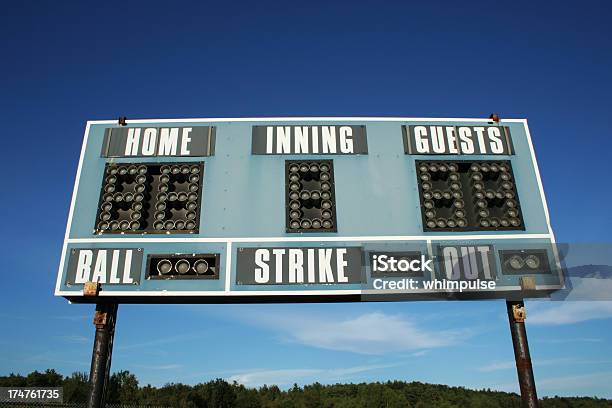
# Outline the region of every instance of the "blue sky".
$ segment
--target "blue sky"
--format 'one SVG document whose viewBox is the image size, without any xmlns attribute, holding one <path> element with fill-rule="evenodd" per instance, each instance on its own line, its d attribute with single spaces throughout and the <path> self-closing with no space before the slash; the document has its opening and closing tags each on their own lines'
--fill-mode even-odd
<svg viewBox="0 0 612 408">
<path fill-rule="evenodd" d="M 612 217 L 600 215 L 601 203 L 612 198 L 612 192 L 597 179 L 608 172 L 612 139 L 610 134 L 611 52 L 610 4 L 587 1 L 578 4 L 515 2 L 511 4 L 442 2 L 429 4 L 336 2 L 280 3 L 264 2 L 242 4 L 199 3 L 187 4 L 106 2 L 102 4 L 43 2 L 4 5 L 0 19 L 3 176 L 1 248 L 5 265 L 0 293 L 0 374 L 53 367 L 64 373 L 88 370 L 93 336 L 92 306 L 72 305 L 52 294 L 85 121 L 90 119 L 139 118 L 342 115 L 359 116 L 484 117 L 496 111 L 503 117 L 528 117 L 555 231 L 561 242 L 608 242 Z M 158 385 L 171 381 L 194 383 L 220 377 L 255 386 L 264 383 L 350 382 L 395 379 L 517 390 L 512 350 L 503 301 L 307 305 L 121 306 L 112 370 L 129 369 L 144 382 Z M 528 304 L 528 331 L 540 395 L 594 395 L 612 397 L 612 303 L 565 305 Z"/>
</svg>

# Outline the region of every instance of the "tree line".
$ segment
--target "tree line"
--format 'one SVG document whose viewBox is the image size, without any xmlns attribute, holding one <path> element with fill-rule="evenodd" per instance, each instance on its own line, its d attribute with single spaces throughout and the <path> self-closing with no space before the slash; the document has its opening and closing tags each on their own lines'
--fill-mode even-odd
<svg viewBox="0 0 612 408">
<path fill-rule="evenodd" d="M 395 381 L 353 384 L 342 384 L 324 385 L 317 383 L 301 387 L 296 385 L 284 391 L 275 385 L 265 385 L 259 388 L 249 388 L 235 382 L 229 383 L 222 379 L 191 385 L 172 382 L 158 388 L 150 385 L 140 386 L 137 377 L 128 371 L 121 371 L 112 374 L 109 380 L 106 403 L 136 406 L 163 406 L 181 408 L 467 408 L 520 408 L 520 397 L 516 394 L 487 389 L 477 390 L 416 382 Z M 12 374 L 0 377 L 0 387 L 63 387 L 65 402 L 86 403 L 89 388 L 87 373 L 76 372 L 69 376 L 63 376 L 52 369 L 41 372 L 35 371 L 26 375 Z M 612 400 L 587 397 L 556 397 L 540 399 L 541 408 L 573 408 L 612 407 Z"/>
</svg>

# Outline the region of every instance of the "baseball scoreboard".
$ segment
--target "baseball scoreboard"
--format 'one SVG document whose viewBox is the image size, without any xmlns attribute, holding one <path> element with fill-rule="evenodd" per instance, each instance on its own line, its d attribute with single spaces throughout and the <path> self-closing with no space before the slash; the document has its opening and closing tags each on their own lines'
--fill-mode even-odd
<svg viewBox="0 0 612 408">
<path fill-rule="evenodd" d="M 91 121 L 87 123 L 65 235 L 55 292 L 73 302 L 170 303 L 226 303 L 283 301 L 402 300 L 433 298 L 499 298 L 545 296 L 565 285 L 529 131 L 526 120 L 343 117 L 339 118 L 272 118 L 133 120 L 120 124 L 116 121 Z"/>
</svg>

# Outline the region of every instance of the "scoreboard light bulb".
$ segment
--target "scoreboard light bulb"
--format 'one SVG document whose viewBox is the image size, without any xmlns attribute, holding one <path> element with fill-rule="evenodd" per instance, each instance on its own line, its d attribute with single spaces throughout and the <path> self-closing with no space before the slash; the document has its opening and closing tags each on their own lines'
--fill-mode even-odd
<svg viewBox="0 0 612 408">
<path fill-rule="evenodd" d="M 325 219 L 329 219 L 333 216 L 332 215 L 331 211 L 327 210 L 323 210 L 321 214 L 322 218 Z"/>
<path fill-rule="evenodd" d="M 292 173 L 297 173 L 299 170 L 299 166 L 296 164 L 291 164 L 289 167 L 289 171 Z"/>
<path fill-rule="evenodd" d="M 431 189 L 432 187 L 431 183 L 427 182 L 424 183 L 423 182 L 421 186 L 424 191 L 427 191 Z"/>
<path fill-rule="evenodd" d="M 491 227 L 499 227 L 500 223 L 500 221 L 496 218 L 492 218 L 491 217 L 490 222 Z"/>
<path fill-rule="evenodd" d="M 294 182 L 295 183 L 291 183 L 289 187 L 290 187 L 290 190 L 295 191 L 299 191 L 300 189 L 300 183 Z"/>
<path fill-rule="evenodd" d="M 141 202 L 136 202 L 132 204 L 132 210 L 137 211 L 138 211 L 142 210 L 143 206 Z"/>
<path fill-rule="evenodd" d="M 330 169 L 329 165 L 328 165 L 324 163 L 322 164 L 320 164 L 319 168 L 321 172 L 328 172 Z"/>
<path fill-rule="evenodd" d="M 475 181 L 481 181 L 483 177 L 481 173 L 474 173 L 473 175 L 472 173 L 471 179 Z"/>
<path fill-rule="evenodd" d="M 448 170 L 448 169 L 444 164 L 440 164 L 438 167 L 438 170 L 441 172 L 447 172 Z"/>
<path fill-rule="evenodd" d="M 423 199 L 426 200 L 431 200 L 433 198 L 433 194 L 432 193 L 428 191 L 429 192 L 424 192 L 423 195 Z"/>
<path fill-rule="evenodd" d="M 169 192 L 167 198 L 168 196 L 168 201 L 173 202 L 177 200 L 178 198 L 178 194 L 175 192 Z"/>
<path fill-rule="evenodd" d="M 290 228 L 293 229 L 299 229 L 300 227 L 300 222 L 296 220 L 295 220 L 290 223 Z"/>
<path fill-rule="evenodd" d="M 305 173 L 309 172 L 309 168 L 310 168 L 308 164 L 307 163 L 303 163 L 301 164 L 299 169 L 301 173 Z"/>
<path fill-rule="evenodd" d="M 330 180 L 330 174 L 326 172 L 322 172 L 319 177 L 320 181 L 326 181 Z"/>
<path fill-rule="evenodd" d="M 132 175 L 136 175 L 138 172 L 138 168 L 135 166 L 133 165 L 128 167 L 128 174 Z"/>
<path fill-rule="evenodd" d="M 485 218 L 489 217 L 490 213 L 489 213 L 488 209 L 484 208 L 482 210 L 481 208 L 478 212 L 479 217 L 484 218 Z"/>
<path fill-rule="evenodd" d="M 189 220 L 189 221 L 186 222 L 185 227 L 186 230 L 194 230 L 196 227 L 196 225 L 194 221 Z"/>
<path fill-rule="evenodd" d="M 113 184 L 117 182 L 117 177 L 113 175 L 107 177 L 105 181 L 109 184 Z"/>
<path fill-rule="evenodd" d="M 156 268 L 158 272 L 162 275 L 166 275 L 172 271 L 172 264 L 170 260 L 166 259 L 161 259 L 157 264 Z"/>
<path fill-rule="evenodd" d="M 489 166 L 485 163 L 484 162 L 481 166 L 481 172 L 485 173 L 489 172 Z"/>
<path fill-rule="evenodd" d="M 480 225 L 485 228 L 490 227 L 490 223 L 488 219 L 484 218 L 480 220 Z"/>
<path fill-rule="evenodd" d="M 443 218 L 441 218 L 436 221 L 436 223 L 437 227 L 441 228 L 445 228 L 447 224 L 445 219 Z"/>
<path fill-rule="evenodd" d="M 503 193 L 503 197 L 508 199 L 512 199 L 515 198 L 515 194 L 511 191 L 507 191 Z"/>
<path fill-rule="evenodd" d="M 178 200 L 182 202 L 187 201 L 188 196 L 187 193 L 183 192 L 179 192 L 177 196 Z"/>
<path fill-rule="evenodd" d="M 141 193 L 145 191 L 145 186 L 142 184 L 137 184 L 134 189 L 135 192 L 137 193 Z"/>
<path fill-rule="evenodd" d="M 295 210 L 299 210 L 301 207 L 301 203 L 299 202 L 300 201 L 294 200 L 290 202 L 290 209 Z"/>
<path fill-rule="evenodd" d="M 517 206 L 517 205 L 516 201 L 512 200 L 507 200 L 505 203 L 505 205 L 509 208 L 516 208 Z"/>
<path fill-rule="evenodd" d="M 139 202 L 143 201 L 144 199 L 144 194 L 140 193 L 138 193 L 134 195 L 134 201 Z"/>
<path fill-rule="evenodd" d="M 198 183 L 200 179 L 199 175 L 197 174 L 193 174 L 189 176 L 189 183 Z"/>
<path fill-rule="evenodd" d="M 322 223 L 323 228 L 326 229 L 331 229 L 333 226 L 333 222 L 330 220 L 324 220 Z"/>
<path fill-rule="evenodd" d="M 169 188 L 168 184 L 164 183 L 160 184 L 159 183 L 158 190 L 160 192 L 167 192 Z"/>
<path fill-rule="evenodd" d="M 470 168 L 471 171 L 474 172 L 479 172 L 481 167 L 476 164 L 472 164 Z"/>
<path fill-rule="evenodd" d="M 154 229 L 157 230 L 163 230 L 164 226 L 164 222 L 162 221 L 155 221 L 153 225 Z"/>
<path fill-rule="evenodd" d="M 499 192 L 495 192 L 494 195 L 496 199 L 503 199 L 505 197 L 504 194 L 504 193 L 497 191 Z"/>
<path fill-rule="evenodd" d="M 430 220 L 426 222 L 427 227 L 430 228 L 434 228 L 436 227 L 436 223 L 435 220 Z"/>
<path fill-rule="evenodd" d="M 171 174 L 176 175 L 180 174 L 181 171 L 180 166 L 174 165 L 171 168 Z"/>
<path fill-rule="evenodd" d="M 442 197 L 442 193 L 438 190 L 437 190 L 433 192 L 433 198 L 436 200 L 440 200 Z"/>
<path fill-rule="evenodd" d="M 169 174 L 171 171 L 170 166 L 166 165 L 162 165 L 160 168 L 160 172 L 163 174 Z"/>
<path fill-rule="evenodd" d="M 190 167 L 188 165 L 185 165 L 181 166 L 181 173 L 184 174 L 189 174 L 190 172 Z"/>
<path fill-rule="evenodd" d="M 301 215 L 301 212 L 297 210 L 294 210 L 290 212 L 290 218 L 293 219 L 300 219 Z"/>
<path fill-rule="evenodd" d="M 175 225 L 174 221 L 170 220 L 168 220 L 164 222 L 164 229 L 169 230 L 170 230 L 174 229 Z"/>
<path fill-rule="evenodd" d="M 447 226 L 451 228 L 455 228 L 457 225 L 456 221 L 452 219 L 448 219 L 447 224 Z"/>
<path fill-rule="evenodd" d="M 147 167 L 144 165 L 140 165 L 138 168 L 138 174 L 145 175 L 148 171 Z"/>
<path fill-rule="evenodd" d="M 487 190 L 485 194 L 486 198 L 490 199 L 494 199 L 495 197 L 495 192 L 494 192 L 490 190 Z"/>
<path fill-rule="evenodd" d="M 331 198 L 331 193 L 328 191 L 322 191 L 321 194 L 321 199 L 326 200 L 330 200 Z"/>
<path fill-rule="evenodd" d="M 196 218 L 196 213 L 194 211 L 190 211 L 186 213 L 186 218 L 189 220 L 195 220 Z"/>
<path fill-rule="evenodd" d="M 499 164 L 499 171 L 502 172 L 508 172 L 509 169 L 508 168 L 505 164 Z"/>
<path fill-rule="evenodd" d="M 476 191 L 478 192 L 474 193 L 474 198 L 478 199 L 476 200 L 481 200 L 485 198 L 485 194 L 481 191 Z"/>
<path fill-rule="evenodd" d="M 300 178 L 299 174 L 295 173 L 293 173 L 289 176 L 289 180 L 292 182 L 297 182 L 301 179 Z"/>
<path fill-rule="evenodd" d="M 297 191 L 293 191 L 289 194 L 289 198 L 292 200 L 298 200 L 299 198 L 299 193 Z"/>
<path fill-rule="evenodd" d="M 197 202 L 196 204 L 195 200 L 191 200 L 193 201 L 189 201 L 186 205 L 186 209 L 189 211 L 194 211 L 197 207 Z"/>
<path fill-rule="evenodd" d="M 191 192 L 195 192 L 199 190 L 199 188 L 198 184 L 194 184 L 196 183 L 192 184 L 189 184 L 188 190 Z"/>
<path fill-rule="evenodd" d="M 486 208 L 488 205 L 486 201 L 484 200 L 477 200 L 476 202 L 476 206 L 480 208 Z"/>
<path fill-rule="evenodd" d="M 108 174 L 112 175 L 116 175 L 118 172 L 118 168 L 114 166 L 110 166 L 112 167 L 108 167 L 107 172 Z"/>
<path fill-rule="evenodd" d="M 433 210 L 429 210 L 425 212 L 426 219 L 427 218 L 435 218 L 436 212 Z"/>
<path fill-rule="evenodd" d="M 484 189 L 484 187 L 483 183 L 479 182 L 475 183 L 474 182 L 473 188 L 478 191 Z"/>
<path fill-rule="evenodd" d="M 193 269 L 196 274 L 200 275 L 204 274 L 209 270 L 209 266 L 207 261 L 203 259 L 199 259 L 194 262 Z"/>
<path fill-rule="evenodd" d="M 466 227 L 467 223 L 464 219 L 458 219 L 457 222 L 457 226 L 462 228 L 465 227 Z"/>
<path fill-rule="evenodd" d="M 309 200 L 311 197 L 311 195 L 309 191 L 305 190 L 300 193 L 300 199 L 306 201 L 304 200 Z"/>
<path fill-rule="evenodd" d="M 310 195 L 312 200 L 319 200 L 321 197 L 321 195 L 319 191 L 315 190 L 313 191 L 311 191 Z"/>
<path fill-rule="evenodd" d="M 435 164 L 430 164 L 429 169 L 430 172 L 437 172 L 438 170 L 438 166 Z"/>
<path fill-rule="evenodd" d="M 426 165 L 420 165 L 419 170 L 424 173 L 428 171 L 428 166 Z"/>
<path fill-rule="evenodd" d="M 188 201 L 197 201 L 198 197 L 198 194 L 194 192 L 192 192 L 188 194 Z"/>
<path fill-rule="evenodd" d="M 129 229 L 130 227 L 130 222 L 126 220 L 122 220 L 124 221 L 121 221 L 119 226 L 121 230 L 123 230 L 124 231 Z"/>
<path fill-rule="evenodd" d="M 154 214 L 154 218 L 157 220 L 164 220 L 165 218 L 165 212 L 163 211 L 159 211 Z"/>
<path fill-rule="evenodd" d="M 183 230 L 185 227 L 185 223 L 184 221 L 179 219 L 175 223 L 175 228 L 178 230 Z"/>
<path fill-rule="evenodd" d="M 517 227 L 521 225 L 521 221 L 517 218 L 511 218 L 510 220 L 510 224 L 515 227 Z"/>
<path fill-rule="evenodd" d="M 459 209 L 464 208 L 465 204 L 463 200 L 455 200 L 453 203 L 454 207 Z"/>
<path fill-rule="evenodd" d="M 301 221 L 300 226 L 304 229 L 310 229 L 310 228 L 312 225 L 311 221 L 307 219 L 305 219 Z"/>
<path fill-rule="evenodd" d="M 101 207 L 101 210 L 104 211 L 110 211 L 112 208 L 112 203 L 108 202 L 104 202 Z"/>
<path fill-rule="evenodd" d="M 103 231 L 108 230 L 109 228 L 109 223 L 103 221 L 98 224 L 98 230 Z"/>
<path fill-rule="evenodd" d="M 458 181 L 459 179 L 459 175 L 456 173 L 450 173 L 449 176 L 449 180 L 454 181 Z"/>
<path fill-rule="evenodd" d="M 465 212 L 462 210 L 456 210 L 458 211 L 454 211 L 456 212 L 454 213 L 457 218 L 465 218 Z"/>
<path fill-rule="evenodd" d="M 322 209 L 329 209 L 333 206 L 332 205 L 331 201 L 325 200 L 327 201 L 322 201 L 321 206 Z"/>
<path fill-rule="evenodd" d="M 426 200 L 425 202 L 424 200 L 423 206 L 428 209 L 432 209 L 436 207 L 435 206 L 434 202 L 430 200 Z"/>
<path fill-rule="evenodd" d="M 513 186 L 511 182 L 503 182 L 502 185 L 501 185 L 503 189 L 507 190 L 511 190 Z"/>
<path fill-rule="evenodd" d="M 518 212 L 514 209 L 510 209 L 507 211 L 507 215 L 510 217 L 518 217 Z"/>
<path fill-rule="evenodd" d="M 448 191 L 443 191 L 442 193 L 442 197 L 447 200 L 450 200 L 452 196 L 450 192 Z"/>
<path fill-rule="evenodd" d="M 312 222 L 312 228 L 315 229 L 320 229 L 322 227 L 322 223 L 321 220 L 317 219 L 313 219 Z"/>
<path fill-rule="evenodd" d="M 455 199 L 459 199 L 463 198 L 463 195 L 461 191 L 455 191 L 452 193 L 452 197 Z"/>
<path fill-rule="evenodd" d="M 489 168 L 491 172 L 497 172 L 499 171 L 499 167 L 495 164 L 491 164 Z"/>
<path fill-rule="evenodd" d="M 517 255 L 513 255 L 508 261 L 508 263 L 512 269 L 519 270 L 523 268 L 524 266 L 524 262 L 523 258 Z"/>
<path fill-rule="evenodd" d="M 506 227 L 508 227 L 510 224 L 509 220 L 506 218 L 502 218 L 500 221 L 501 226 Z"/>
<path fill-rule="evenodd" d="M 540 265 L 540 260 L 538 256 L 531 254 L 533 255 L 528 255 L 525 259 L 525 263 L 528 268 L 533 269 L 537 269 Z"/>
<path fill-rule="evenodd" d="M 176 272 L 182 275 L 188 273 L 191 268 L 191 266 L 188 260 L 184 259 L 180 259 L 175 263 L 175 268 Z"/>
<path fill-rule="evenodd" d="M 128 171 L 126 167 L 119 167 L 118 170 L 118 174 L 121 175 L 126 175 Z"/>
<path fill-rule="evenodd" d="M 457 190 L 457 191 L 461 189 L 461 185 L 459 183 L 455 182 L 453 182 L 452 184 L 451 182 L 450 188 L 453 190 Z"/>
<path fill-rule="evenodd" d="M 140 223 L 137 221 L 132 221 L 130 224 L 130 228 L 132 231 L 136 231 L 139 230 L 140 226 Z"/>
<path fill-rule="evenodd" d="M 135 221 L 140 219 L 141 217 L 141 213 L 139 212 L 133 212 L 130 214 L 130 218 Z"/>
<path fill-rule="evenodd" d="M 100 215 L 100 219 L 104 221 L 109 221 L 111 218 L 111 214 L 108 212 L 102 212 Z"/>
<path fill-rule="evenodd" d="M 449 164 L 448 166 L 448 170 L 451 172 L 457 172 L 458 168 L 457 165 L 453 164 Z"/>
<path fill-rule="evenodd" d="M 169 175 L 167 174 L 162 174 L 159 179 L 160 183 L 165 183 L 163 184 L 169 183 L 170 179 Z"/>
<path fill-rule="evenodd" d="M 322 182 L 321 185 L 321 190 L 324 191 L 329 191 L 331 189 L 331 185 L 327 182 Z"/>
<path fill-rule="evenodd" d="M 132 202 L 134 198 L 134 196 L 133 194 L 128 192 L 124 194 L 124 201 L 127 202 Z"/>
<path fill-rule="evenodd" d="M 312 163 L 314 164 L 311 164 L 309 169 L 311 173 L 315 173 L 319 172 L 319 167 L 316 163 Z"/>
<path fill-rule="evenodd" d="M 190 172 L 193 174 L 196 174 L 200 173 L 200 169 L 198 165 L 195 165 L 191 166 Z"/>
<path fill-rule="evenodd" d="M 114 201 L 119 202 L 123 201 L 123 194 L 120 192 L 118 192 L 113 195 L 113 197 Z"/>
<path fill-rule="evenodd" d="M 161 201 L 161 202 L 156 203 L 155 209 L 157 210 L 155 211 L 164 211 L 166 209 L 166 205 L 165 201 Z"/>
<path fill-rule="evenodd" d="M 157 201 L 166 201 L 167 199 L 167 194 L 163 192 L 158 194 L 157 195 L 156 197 Z"/>
</svg>

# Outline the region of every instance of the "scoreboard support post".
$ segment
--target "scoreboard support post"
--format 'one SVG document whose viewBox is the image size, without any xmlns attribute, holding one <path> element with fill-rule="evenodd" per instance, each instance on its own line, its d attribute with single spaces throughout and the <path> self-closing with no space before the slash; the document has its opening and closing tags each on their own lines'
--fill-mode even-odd
<svg viewBox="0 0 612 408">
<path fill-rule="evenodd" d="M 531 359 L 529 349 L 525 324 L 525 311 L 523 301 L 506 301 L 507 310 L 514 351 L 522 403 L 522 407 L 529 408 L 538 408 L 538 401 Z"/>
<path fill-rule="evenodd" d="M 90 390 L 87 408 L 100 408 L 105 406 L 107 386 L 109 379 L 115 327 L 117 314 L 118 304 L 97 304 L 94 319 L 94 324 L 96 327 L 89 381 L 90 385 Z"/>
</svg>

